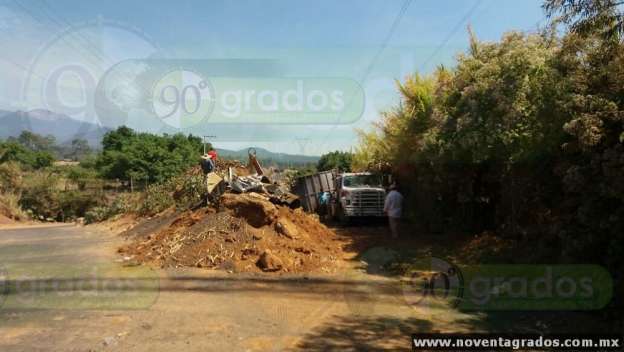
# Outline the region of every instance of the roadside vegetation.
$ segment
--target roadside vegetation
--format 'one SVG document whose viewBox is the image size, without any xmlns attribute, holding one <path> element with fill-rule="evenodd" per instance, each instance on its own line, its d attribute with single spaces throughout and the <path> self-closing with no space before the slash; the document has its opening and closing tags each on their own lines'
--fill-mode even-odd
<svg viewBox="0 0 624 352">
<path fill-rule="evenodd" d="M 196 167 L 204 147 L 200 138 L 190 135 L 157 135 L 137 132 L 123 126 L 104 135 L 100 150 L 93 150 L 84 140 L 76 140 L 64 146 L 57 145 L 53 137 L 39 135 L 25 131 L 18 137 L 0 141 L 0 210 L 3 215 L 15 220 L 72 221 L 83 218 L 86 223 L 99 222 L 119 214 L 132 213 L 142 216 L 151 216 L 170 208 L 187 209 L 198 204 L 205 195 L 202 174 Z M 315 171 L 314 165 L 302 164 L 292 173 L 301 174 Z"/>
<path fill-rule="evenodd" d="M 354 156 L 354 169 L 378 169 L 396 174 L 406 198 L 407 215 L 410 221 L 431 232 L 477 234 L 465 259 L 474 262 L 528 262 L 597 263 L 609 268 L 616 282 L 616 312 L 621 311 L 624 291 L 622 276 L 624 240 L 624 52 L 622 15 L 612 1 L 584 1 L 548 0 L 544 6 L 555 22 L 553 26 L 535 34 L 512 32 L 506 34 L 497 42 L 481 42 L 471 31 L 469 51 L 459 54 L 455 67 L 440 66 L 432 75 L 415 74 L 397 83 L 402 103 L 383 113 L 381 121 L 368 130 L 360 131 L 361 143 Z"/>
<path fill-rule="evenodd" d="M 117 214 L 134 211 L 144 213 L 158 212 L 177 203 L 169 195 L 180 181 L 182 186 L 191 181 L 181 182 L 177 176 L 196 164 L 203 147 L 200 138 L 178 134 L 160 136 L 144 133 L 138 133 L 126 127 L 121 127 L 106 134 L 100 151 L 95 151 L 83 140 L 77 139 L 66 145 L 58 145 L 52 136 L 42 136 L 26 131 L 18 137 L 0 141 L 0 209 L 3 215 L 15 220 L 72 221 L 82 217 L 88 222 L 101 221 Z"/>
</svg>

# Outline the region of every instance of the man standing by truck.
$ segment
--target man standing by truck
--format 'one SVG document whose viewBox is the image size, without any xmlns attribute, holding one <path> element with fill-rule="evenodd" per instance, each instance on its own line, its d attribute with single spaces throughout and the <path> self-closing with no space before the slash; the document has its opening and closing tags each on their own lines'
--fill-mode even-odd
<svg viewBox="0 0 624 352">
<path fill-rule="evenodd" d="M 399 236 L 400 219 L 402 214 L 402 209 L 403 197 L 397 190 L 397 186 L 394 182 L 390 186 L 390 191 L 387 195 L 385 199 L 384 206 L 384 211 L 388 217 L 389 224 L 392 235 L 392 238 L 398 238 Z"/>
</svg>

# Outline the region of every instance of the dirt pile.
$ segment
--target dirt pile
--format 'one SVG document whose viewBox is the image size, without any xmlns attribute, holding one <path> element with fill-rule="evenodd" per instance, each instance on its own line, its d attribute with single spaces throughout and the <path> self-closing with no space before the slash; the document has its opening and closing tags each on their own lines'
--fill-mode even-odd
<svg viewBox="0 0 624 352">
<path fill-rule="evenodd" d="M 125 234 L 133 241 L 119 250 L 128 260 L 140 263 L 149 263 L 167 267 L 188 266 L 206 268 L 217 268 L 238 272 L 335 272 L 339 266 L 342 255 L 340 244 L 332 231 L 319 222 L 317 218 L 307 214 L 301 210 L 273 204 L 264 195 L 252 193 L 239 194 L 227 193 L 222 196 L 222 210 L 218 211 L 211 207 L 168 215 L 167 222 L 157 217 L 136 226 L 137 231 L 130 230 Z M 150 228 L 149 222 L 161 222 L 151 231 L 143 231 L 139 229 Z"/>
<path fill-rule="evenodd" d="M 0 224 L 2 225 L 15 223 L 16 221 L 25 220 L 21 218 L 19 214 L 15 214 L 15 213 L 11 208 L 11 207 L 6 204 L 1 200 L 0 201 Z"/>
<path fill-rule="evenodd" d="M 15 223 L 15 221 L 8 217 L 0 213 L 0 225 L 6 225 Z"/>
</svg>

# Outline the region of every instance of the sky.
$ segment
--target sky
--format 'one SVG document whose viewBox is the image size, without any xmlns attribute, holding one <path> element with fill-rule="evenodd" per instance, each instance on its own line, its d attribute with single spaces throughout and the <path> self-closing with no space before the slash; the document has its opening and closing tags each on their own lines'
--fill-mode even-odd
<svg viewBox="0 0 624 352">
<path fill-rule="evenodd" d="M 79 120 L 108 127 L 124 124 L 138 130 L 156 133 L 189 133 L 205 136 L 217 147 L 231 149 L 258 146 L 277 152 L 317 155 L 333 150 L 349 150 L 358 144 L 356 129 L 369 129 L 381 112 L 398 103 L 395 81 L 414 73 L 428 74 L 440 64 L 453 67 L 455 56 L 468 47 L 467 25 L 471 26 L 480 40 L 495 41 L 509 30 L 534 31 L 546 22 L 539 0 L 426 0 L 262 1 L 150 1 L 0 0 L 0 110 L 22 110 L 45 109 Z"/>
</svg>

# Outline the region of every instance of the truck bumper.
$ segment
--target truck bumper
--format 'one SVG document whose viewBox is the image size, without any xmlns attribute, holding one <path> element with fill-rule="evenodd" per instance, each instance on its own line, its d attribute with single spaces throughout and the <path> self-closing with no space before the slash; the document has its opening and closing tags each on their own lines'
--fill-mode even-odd
<svg viewBox="0 0 624 352">
<path fill-rule="evenodd" d="M 345 206 L 344 211 L 345 216 L 354 217 L 384 217 L 385 215 L 383 211 L 383 209 L 370 209 L 355 207 Z"/>
</svg>

